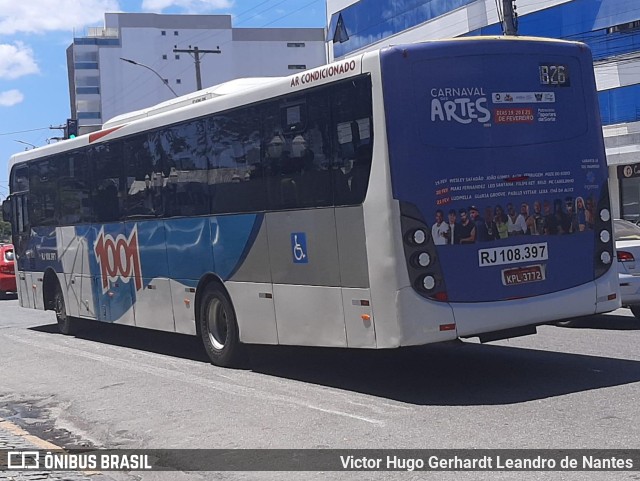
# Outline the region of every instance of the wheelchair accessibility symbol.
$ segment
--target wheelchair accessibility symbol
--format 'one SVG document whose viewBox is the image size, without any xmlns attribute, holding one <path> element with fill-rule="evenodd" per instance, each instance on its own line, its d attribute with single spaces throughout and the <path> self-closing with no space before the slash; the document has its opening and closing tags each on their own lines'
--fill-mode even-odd
<svg viewBox="0 0 640 481">
<path fill-rule="evenodd" d="M 307 247 L 306 242 L 306 233 L 291 233 L 291 244 L 292 250 L 293 262 L 299 264 L 304 264 L 308 263 Z"/>
</svg>

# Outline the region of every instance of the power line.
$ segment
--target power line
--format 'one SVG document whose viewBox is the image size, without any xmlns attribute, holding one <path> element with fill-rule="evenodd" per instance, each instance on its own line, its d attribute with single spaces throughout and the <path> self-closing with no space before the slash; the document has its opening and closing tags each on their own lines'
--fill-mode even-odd
<svg viewBox="0 0 640 481">
<path fill-rule="evenodd" d="M 48 130 L 51 128 L 49 127 L 45 127 L 43 128 L 39 128 L 26 130 L 10 132 L 0 133 L 0 136 L 4 136 L 18 134 L 31 132 L 43 130 Z"/>
<path fill-rule="evenodd" d="M 274 20 L 263 25 L 261 27 L 265 27 L 272 24 L 277 22 L 282 19 L 300 11 L 319 1 L 320 0 L 314 0 L 304 5 L 303 6 L 284 15 Z"/>
</svg>

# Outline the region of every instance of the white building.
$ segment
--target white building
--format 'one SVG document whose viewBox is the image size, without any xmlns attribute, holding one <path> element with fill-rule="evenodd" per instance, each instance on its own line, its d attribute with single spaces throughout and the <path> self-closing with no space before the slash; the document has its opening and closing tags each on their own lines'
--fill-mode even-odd
<svg viewBox="0 0 640 481">
<path fill-rule="evenodd" d="M 612 206 L 615 216 L 635 221 L 640 220 L 640 12 L 638 0 L 516 0 L 519 19 L 519 34 L 582 41 L 590 46 L 593 53 L 609 169 Z M 337 59 L 387 45 L 467 35 L 498 35 L 502 33 L 496 8 L 503 0 L 327 0 L 327 16 L 329 24 L 327 39 L 328 59 Z"/>
<path fill-rule="evenodd" d="M 264 77 L 289 75 L 297 71 L 322 65 L 326 62 L 324 28 L 232 28 L 231 15 L 169 15 L 133 13 L 106 13 L 104 28 L 89 28 L 86 36 L 76 38 L 67 50 L 67 58 L 72 118 L 77 118 L 82 133 L 98 129 L 105 121 L 119 114 L 147 107 L 172 98 L 174 94 L 183 95 L 197 90 L 195 54 L 175 51 L 199 49 L 201 83 L 203 88 L 241 77 Z M 132 60 L 144 66 L 127 63 L 122 58 Z M 219 50 L 220 53 L 201 53 L 206 50 Z"/>
</svg>

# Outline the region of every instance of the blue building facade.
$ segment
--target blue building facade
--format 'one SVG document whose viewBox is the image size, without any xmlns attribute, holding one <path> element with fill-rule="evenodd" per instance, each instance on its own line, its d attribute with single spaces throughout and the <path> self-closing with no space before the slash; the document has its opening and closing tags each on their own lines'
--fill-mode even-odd
<svg viewBox="0 0 640 481">
<path fill-rule="evenodd" d="M 520 35 L 547 37 L 585 42 L 592 50 L 611 181 L 610 185 L 614 216 L 640 221 L 640 1 L 633 0 L 516 0 L 518 19 L 518 31 Z M 327 17 L 329 21 L 327 39 L 329 58 L 334 60 L 384 46 L 424 40 L 473 35 L 501 35 L 502 31 L 496 6 L 502 4 L 500 0 L 392 0 L 327 0 Z"/>
</svg>

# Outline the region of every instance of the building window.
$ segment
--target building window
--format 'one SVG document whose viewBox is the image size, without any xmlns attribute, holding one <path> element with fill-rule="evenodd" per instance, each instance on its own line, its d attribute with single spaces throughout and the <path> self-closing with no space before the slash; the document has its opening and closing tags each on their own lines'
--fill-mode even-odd
<svg viewBox="0 0 640 481">
<path fill-rule="evenodd" d="M 99 68 L 97 62 L 75 62 L 73 67 L 77 70 L 96 70 Z"/>
<path fill-rule="evenodd" d="M 85 87 L 89 86 L 92 87 L 96 86 L 100 86 L 100 78 L 97 76 L 88 76 L 84 77 L 84 76 L 76 79 L 76 86 L 79 87 Z"/>
<path fill-rule="evenodd" d="M 176 79 L 176 84 L 181 84 L 181 79 Z"/>
<path fill-rule="evenodd" d="M 174 31 L 174 36 L 178 36 L 179 34 L 179 32 L 178 31 Z"/>
<path fill-rule="evenodd" d="M 168 85 L 169 84 L 169 80 L 165 78 L 163 78 L 163 82 Z"/>
<path fill-rule="evenodd" d="M 166 36 L 166 31 L 164 30 L 162 30 L 161 33 L 162 36 Z"/>
<path fill-rule="evenodd" d="M 74 57 L 76 62 L 98 62 L 98 53 L 96 52 L 74 52 Z"/>
<path fill-rule="evenodd" d="M 180 59 L 180 55 L 179 54 L 175 54 L 175 59 L 178 60 Z"/>
<path fill-rule="evenodd" d="M 303 42 L 288 42 L 287 45 L 287 47 L 294 48 L 300 48 L 305 47 L 305 43 Z"/>
<path fill-rule="evenodd" d="M 291 64 L 287 66 L 289 70 L 304 70 L 307 68 L 305 64 Z"/>
<path fill-rule="evenodd" d="M 163 56 L 162 54 L 162 59 L 165 60 L 167 60 L 167 56 L 165 53 Z"/>
<path fill-rule="evenodd" d="M 100 94 L 100 89 L 99 87 L 95 87 L 91 86 L 93 87 L 76 87 L 76 94 L 80 95 L 89 94 Z"/>
<path fill-rule="evenodd" d="M 636 30 L 640 28 L 640 20 L 634 21 L 610 27 L 607 29 L 607 33 L 612 34 L 610 33 L 615 33 L 619 32 L 624 33 L 630 32 Z"/>
<path fill-rule="evenodd" d="M 101 113 L 99 112 L 77 112 L 77 119 L 100 119 L 101 117 Z"/>
</svg>

